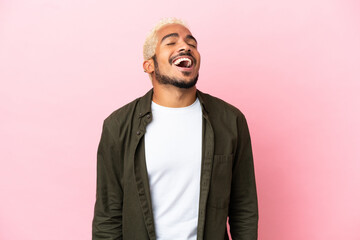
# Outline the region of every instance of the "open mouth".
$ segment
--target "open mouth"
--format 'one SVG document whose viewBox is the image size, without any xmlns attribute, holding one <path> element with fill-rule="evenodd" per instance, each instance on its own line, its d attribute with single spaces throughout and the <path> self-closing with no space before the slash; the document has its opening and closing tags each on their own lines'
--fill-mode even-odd
<svg viewBox="0 0 360 240">
<path fill-rule="evenodd" d="M 181 69 L 179 70 L 191 70 L 194 64 L 193 65 L 193 61 L 190 57 L 184 56 L 180 56 L 182 57 L 179 57 L 173 60 L 173 64 L 177 67 Z"/>
</svg>

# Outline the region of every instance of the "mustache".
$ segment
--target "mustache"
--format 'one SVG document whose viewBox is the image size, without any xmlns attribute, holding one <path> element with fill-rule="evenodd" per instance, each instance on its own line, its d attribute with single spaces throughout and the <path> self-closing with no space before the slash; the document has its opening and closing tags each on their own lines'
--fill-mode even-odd
<svg viewBox="0 0 360 240">
<path fill-rule="evenodd" d="M 190 52 L 182 52 L 177 55 L 170 58 L 169 61 L 170 65 L 172 65 L 174 59 L 175 59 L 182 56 L 190 56 L 192 59 L 194 64 L 196 64 L 196 60 L 192 55 Z"/>
</svg>

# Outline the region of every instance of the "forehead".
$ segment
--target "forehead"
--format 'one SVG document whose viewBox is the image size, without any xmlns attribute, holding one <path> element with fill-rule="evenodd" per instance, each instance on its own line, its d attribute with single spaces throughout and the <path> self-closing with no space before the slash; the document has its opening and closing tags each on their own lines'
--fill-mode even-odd
<svg viewBox="0 0 360 240">
<path fill-rule="evenodd" d="M 157 31 L 157 35 L 159 42 L 165 36 L 172 33 L 176 33 L 180 35 L 178 36 L 182 36 L 184 37 L 188 35 L 192 35 L 188 28 L 184 27 L 183 25 L 177 24 L 168 24 L 164 26 Z"/>
</svg>

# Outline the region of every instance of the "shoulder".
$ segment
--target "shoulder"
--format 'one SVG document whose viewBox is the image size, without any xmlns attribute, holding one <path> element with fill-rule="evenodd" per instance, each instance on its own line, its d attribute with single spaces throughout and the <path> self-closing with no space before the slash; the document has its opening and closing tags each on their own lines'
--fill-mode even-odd
<svg viewBox="0 0 360 240">
<path fill-rule="evenodd" d="M 136 99 L 128 103 L 112 112 L 104 121 L 104 127 L 108 128 L 113 132 L 121 132 L 125 131 L 129 131 L 133 125 L 133 122 L 139 113 L 145 111 L 149 108 L 152 94 L 152 90 L 151 90 L 143 96 Z"/>
<path fill-rule="evenodd" d="M 118 124 L 120 125 L 126 123 L 130 123 L 134 118 L 134 114 L 140 113 L 142 112 L 144 113 L 150 109 L 153 90 L 151 89 L 143 96 L 139 97 L 114 111 L 104 120 L 104 123 L 109 124 Z"/>
<path fill-rule="evenodd" d="M 245 118 L 244 114 L 236 107 L 233 105 L 219 98 L 206 93 L 204 93 L 198 90 L 198 95 L 200 99 L 200 100 L 208 113 L 212 115 L 224 115 L 228 117 L 233 117 L 242 119 Z"/>
<path fill-rule="evenodd" d="M 140 97 L 126 104 L 112 112 L 112 113 L 105 118 L 104 122 L 108 123 L 115 122 L 120 122 L 124 121 L 125 117 L 131 115 L 132 115 L 136 108 L 136 106 L 140 99 Z"/>
</svg>

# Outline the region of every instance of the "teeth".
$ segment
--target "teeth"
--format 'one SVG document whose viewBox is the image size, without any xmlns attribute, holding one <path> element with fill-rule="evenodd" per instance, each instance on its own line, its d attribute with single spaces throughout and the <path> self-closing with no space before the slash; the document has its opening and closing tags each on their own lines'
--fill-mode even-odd
<svg viewBox="0 0 360 240">
<path fill-rule="evenodd" d="M 192 62 L 191 59 L 187 58 L 181 58 L 177 59 L 174 63 L 175 65 L 179 65 L 181 63 L 179 62 L 186 61 L 187 61 L 187 67 L 191 66 Z"/>
</svg>

